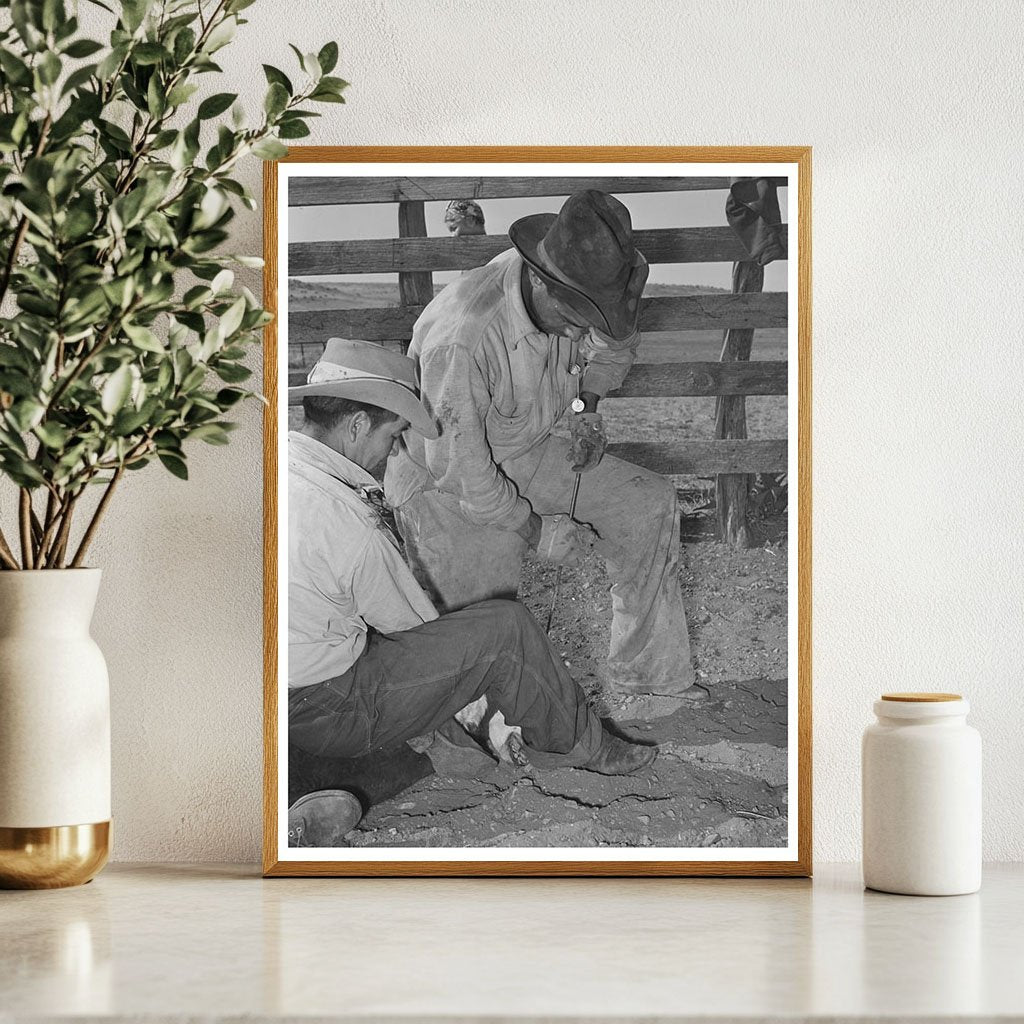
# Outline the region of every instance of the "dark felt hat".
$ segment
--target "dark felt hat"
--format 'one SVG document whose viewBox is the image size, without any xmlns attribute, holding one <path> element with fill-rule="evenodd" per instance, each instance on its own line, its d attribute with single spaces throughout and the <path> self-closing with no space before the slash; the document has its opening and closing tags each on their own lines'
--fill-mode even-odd
<svg viewBox="0 0 1024 1024">
<path fill-rule="evenodd" d="M 557 215 L 548 213 L 532 215 L 517 220 L 509 227 L 509 237 L 528 265 L 546 281 L 562 292 L 573 307 L 586 317 L 591 324 L 617 340 L 623 340 L 635 330 L 639 313 L 640 299 L 649 271 L 646 260 L 633 244 L 630 215 L 625 206 L 611 195 L 595 190 L 588 190 L 569 196 Z"/>
<path fill-rule="evenodd" d="M 332 338 L 326 344 L 323 354 L 310 370 L 306 384 L 288 388 L 290 396 L 324 396 L 342 398 L 389 410 L 409 421 L 412 428 L 430 440 L 439 437 L 436 425 L 417 395 L 416 363 L 410 358 L 367 341 Z"/>
</svg>

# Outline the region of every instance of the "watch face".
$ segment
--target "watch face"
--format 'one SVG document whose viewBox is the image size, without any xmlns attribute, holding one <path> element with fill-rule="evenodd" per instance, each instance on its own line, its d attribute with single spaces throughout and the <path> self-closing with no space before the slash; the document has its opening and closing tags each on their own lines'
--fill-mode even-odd
<svg viewBox="0 0 1024 1024">
<path fill-rule="evenodd" d="M 571 403 L 570 407 L 574 413 L 580 413 L 584 410 L 585 406 L 584 402 L 580 399 L 576 397 Z"/>
</svg>

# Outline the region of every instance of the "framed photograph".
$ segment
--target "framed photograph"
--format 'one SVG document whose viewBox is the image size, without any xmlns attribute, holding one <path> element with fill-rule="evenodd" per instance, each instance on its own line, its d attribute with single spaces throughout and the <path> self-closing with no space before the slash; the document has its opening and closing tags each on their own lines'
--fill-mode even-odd
<svg viewBox="0 0 1024 1024">
<path fill-rule="evenodd" d="M 276 314 L 265 339 L 265 875 L 806 876 L 811 873 L 811 150 L 805 147 L 663 148 L 295 148 L 265 171 L 265 305 Z"/>
</svg>

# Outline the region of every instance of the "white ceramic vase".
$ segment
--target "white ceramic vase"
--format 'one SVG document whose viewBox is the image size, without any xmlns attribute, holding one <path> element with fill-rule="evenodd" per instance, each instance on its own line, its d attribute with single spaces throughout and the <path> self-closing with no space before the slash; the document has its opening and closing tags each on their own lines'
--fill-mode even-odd
<svg viewBox="0 0 1024 1024">
<path fill-rule="evenodd" d="M 51 888 L 84 883 L 97 874 L 109 856 L 111 807 L 109 686 L 105 661 L 89 630 L 101 578 L 99 569 L 0 571 L 0 888 Z"/>
</svg>

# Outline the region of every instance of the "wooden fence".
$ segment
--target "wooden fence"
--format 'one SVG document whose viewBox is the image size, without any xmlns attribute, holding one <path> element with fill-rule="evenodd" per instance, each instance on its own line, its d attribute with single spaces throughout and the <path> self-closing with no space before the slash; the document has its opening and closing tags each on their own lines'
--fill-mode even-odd
<svg viewBox="0 0 1024 1024">
<path fill-rule="evenodd" d="M 787 326 L 787 293 L 762 293 L 763 269 L 748 261 L 746 251 L 728 226 L 635 231 L 635 242 L 650 263 L 733 262 L 733 292 L 644 298 L 640 314 L 641 331 L 723 330 L 723 348 L 720 362 L 681 361 L 669 364 L 636 364 L 614 397 L 640 401 L 656 397 L 717 396 L 715 439 L 609 444 L 608 452 L 664 474 L 715 475 L 719 538 L 741 547 L 751 543 L 746 511 L 749 474 L 787 470 L 787 440 L 752 440 L 746 438 L 745 395 L 786 395 L 788 375 L 786 361 L 749 361 L 754 329 Z M 560 196 L 591 187 L 616 194 L 721 189 L 723 218 L 728 178 L 475 177 L 374 178 L 306 177 L 290 179 L 288 199 L 289 207 L 398 202 L 399 238 L 291 243 L 288 252 L 288 276 L 376 273 L 398 274 L 400 306 L 290 312 L 288 318 L 289 384 L 301 383 L 329 336 L 408 344 L 416 318 L 433 296 L 432 271 L 469 269 L 483 264 L 511 245 L 506 235 L 426 237 L 425 201 Z"/>
</svg>

